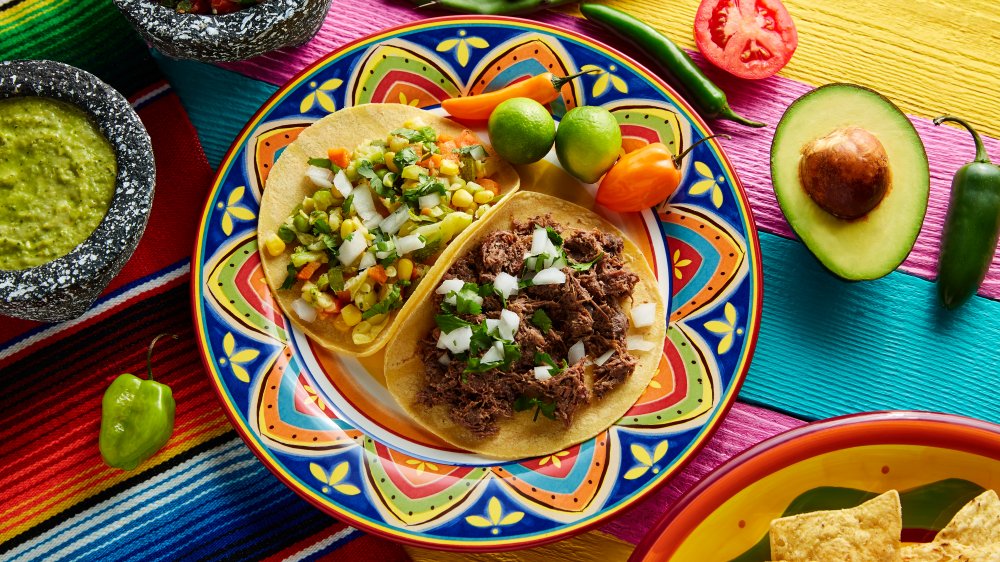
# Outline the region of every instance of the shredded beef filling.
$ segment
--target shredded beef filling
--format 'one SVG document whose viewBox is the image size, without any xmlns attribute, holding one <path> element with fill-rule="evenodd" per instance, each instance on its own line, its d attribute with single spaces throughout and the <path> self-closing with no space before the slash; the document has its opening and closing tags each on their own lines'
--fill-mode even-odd
<svg viewBox="0 0 1000 562">
<path fill-rule="evenodd" d="M 593 395 L 600 399 L 621 384 L 635 371 L 636 358 L 627 351 L 628 320 L 620 303 L 630 296 L 639 279 L 622 261 L 623 242 L 619 237 L 598 231 L 565 230 L 548 215 L 514 223 L 511 230 L 489 233 L 478 246 L 454 263 L 444 277 L 479 284 L 492 283 L 501 271 L 521 279 L 530 279 L 535 272 L 527 272 L 525 262 L 536 228 L 551 228 L 562 236 L 562 249 L 570 265 L 594 262 L 591 267 L 561 267 L 566 276 L 566 283 L 523 287 L 505 302 L 494 293 L 483 296 L 481 314 L 451 312 L 458 318 L 476 326 L 487 319 L 498 319 L 504 307 L 521 319 L 513 339 L 520 357 L 503 368 L 491 368 L 478 372 L 468 372 L 466 360 L 454 359 L 437 344 L 441 329 L 436 328 L 420 345 L 426 371 L 426 384 L 417 401 L 427 407 L 447 405 L 452 420 L 480 439 L 497 434 L 499 420 L 512 416 L 516 410 L 528 408 L 570 426 L 576 411 L 593 399 L 585 379 L 585 358 L 571 365 L 565 361 L 570 347 L 582 341 L 590 360 L 615 350 L 603 365 L 593 367 Z M 536 379 L 534 368 L 542 365 L 538 360 L 542 353 L 556 363 L 550 378 Z M 444 296 L 435 293 L 433 305 L 440 312 Z M 532 319 L 541 314 L 540 322 Z"/>
</svg>

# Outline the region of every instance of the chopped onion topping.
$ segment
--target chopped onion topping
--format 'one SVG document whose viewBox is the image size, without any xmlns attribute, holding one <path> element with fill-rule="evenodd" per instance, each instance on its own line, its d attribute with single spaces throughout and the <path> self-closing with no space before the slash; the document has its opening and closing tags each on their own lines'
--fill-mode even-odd
<svg viewBox="0 0 1000 562">
<path fill-rule="evenodd" d="M 306 175 L 316 187 L 323 189 L 328 189 L 333 187 L 332 178 L 333 180 L 333 174 L 331 170 L 311 165 L 309 165 L 306 171 Z"/>
<path fill-rule="evenodd" d="M 447 349 L 453 354 L 457 354 L 462 353 L 468 350 L 470 346 L 472 335 L 472 328 L 468 326 L 464 326 L 447 333 L 442 332 L 439 337 L 437 346 L 438 348 Z"/>
<path fill-rule="evenodd" d="M 450 295 L 451 293 L 461 291 L 465 283 L 460 279 L 450 279 L 442 281 L 436 291 L 437 294 L 447 295 L 443 301 L 453 305 L 457 304 L 454 295 Z"/>
<path fill-rule="evenodd" d="M 505 272 L 501 271 L 496 276 L 493 282 L 494 289 L 505 299 L 507 299 L 512 295 L 518 294 L 518 278 L 511 275 Z"/>
<path fill-rule="evenodd" d="M 498 331 L 500 320 L 498 319 L 494 319 L 486 318 L 485 321 L 487 328 L 487 334 L 490 335 L 496 334 Z"/>
<path fill-rule="evenodd" d="M 553 377 L 550 372 L 552 368 L 549 366 L 540 366 L 534 368 L 533 373 L 536 380 L 540 381 L 544 381 Z"/>
<path fill-rule="evenodd" d="M 439 193 L 431 193 L 426 195 L 425 195 L 418 198 L 418 204 L 421 209 L 427 208 L 431 208 L 435 207 L 439 205 L 441 201 Z"/>
<path fill-rule="evenodd" d="M 531 256 L 536 256 L 546 251 L 548 244 L 548 234 L 546 230 L 541 228 L 537 228 L 533 231 L 532 238 L 532 242 L 529 254 Z"/>
<path fill-rule="evenodd" d="M 451 363 L 451 359 L 449 355 L 446 353 L 444 353 L 439 357 L 438 362 L 441 364 L 445 366 L 449 365 Z"/>
<path fill-rule="evenodd" d="M 303 299 L 299 298 L 292 302 L 292 308 L 301 319 L 306 322 L 313 322 L 317 317 L 317 310 Z"/>
<path fill-rule="evenodd" d="M 488 364 L 501 362 L 504 358 L 504 350 L 502 342 L 495 342 L 486 353 L 481 357 L 481 363 Z"/>
<path fill-rule="evenodd" d="M 507 309 L 503 309 L 500 314 L 498 329 L 499 335 L 502 340 L 513 341 L 515 335 L 518 330 L 520 322 L 520 316 L 516 313 Z"/>
<path fill-rule="evenodd" d="M 566 276 L 564 272 L 556 268 L 549 268 L 539 271 L 532 280 L 532 285 L 545 285 L 562 284 L 566 282 Z"/>
<path fill-rule="evenodd" d="M 353 207 L 358 216 L 361 218 L 365 227 L 369 229 L 373 228 L 381 222 L 382 216 L 377 212 L 371 192 L 367 185 L 360 183 L 352 192 L 354 196 L 353 203 Z"/>
<path fill-rule="evenodd" d="M 631 350 L 648 351 L 654 348 L 655 344 L 639 336 L 628 336 L 627 341 L 627 349 Z"/>
<path fill-rule="evenodd" d="M 353 189 L 353 186 L 343 170 L 339 170 L 334 176 L 332 185 L 335 187 L 342 197 L 347 198 Z"/>
<path fill-rule="evenodd" d="M 353 264 L 367 248 L 367 240 L 363 234 L 355 232 L 341 243 L 338 252 L 338 258 L 343 265 L 347 266 Z"/>
<path fill-rule="evenodd" d="M 376 258 L 373 254 L 369 252 L 365 252 L 362 257 L 358 267 L 360 270 L 364 270 L 374 266 L 377 262 L 376 263 Z"/>
<path fill-rule="evenodd" d="M 385 234 L 390 235 L 396 234 L 409 218 L 409 208 L 405 205 L 401 205 L 398 209 L 383 219 L 381 221 L 378 226 Z"/>
<path fill-rule="evenodd" d="M 644 327 L 653 325 L 655 318 L 656 307 L 655 303 L 647 303 L 636 306 L 633 306 L 631 310 L 632 321 L 633 327 Z"/>
<path fill-rule="evenodd" d="M 612 356 L 615 352 L 614 348 L 610 349 L 600 356 L 594 361 L 597 366 L 601 366 L 605 364 Z"/>
<path fill-rule="evenodd" d="M 398 255 L 402 256 L 425 247 L 425 241 L 421 239 L 420 235 L 416 234 L 412 234 L 407 236 L 393 240 L 397 251 Z"/>
<path fill-rule="evenodd" d="M 570 365 L 576 364 L 579 361 L 585 357 L 585 349 L 583 341 L 581 340 L 572 345 L 567 352 L 567 360 Z"/>
</svg>

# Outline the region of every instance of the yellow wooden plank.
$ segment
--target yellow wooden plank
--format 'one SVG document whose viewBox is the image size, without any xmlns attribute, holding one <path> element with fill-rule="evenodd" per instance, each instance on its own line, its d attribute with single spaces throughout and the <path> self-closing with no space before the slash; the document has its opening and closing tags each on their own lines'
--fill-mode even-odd
<svg viewBox="0 0 1000 562">
<path fill-rule="evenodd" d="M 853 82 L 873 88 L 893 100 L 906 113 L 926 117 L 949 113 L 965 116 L 984 134 L 1000 138 L 1000 55 L 1000 4 L 995 0 L 831 0 L 784 0 L 785 4 L 796 23 L 799 36 L 799 46 L 792 60 L 780 75 L 814 85 L 836 82 Z M 608 0 L 607 4 L 639 16 L 685 48 L 694 48 L 693 23 L 698 4 L 696 0 L 673 1 L 647 0 Z"/>
<path fill-rule="evenodd" d="M 530 549 L 492 554 L 475 554 L 443 552 L 407 546 L 405 548 L 413 562 L 550 562 L 556 560 L 571 560 L 575 562 L 624 562 L 633 550 L 634 546 L 600 531 L 592 531 L 587 533 L 549 545 Z"/>
</svg>

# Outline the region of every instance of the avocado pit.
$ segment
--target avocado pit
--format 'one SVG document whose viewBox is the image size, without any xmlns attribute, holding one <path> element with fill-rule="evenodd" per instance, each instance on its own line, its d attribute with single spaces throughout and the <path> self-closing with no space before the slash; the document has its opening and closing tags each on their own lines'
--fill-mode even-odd
<svg viewBox="0 0 1000 562">
<path fill-rule="evenodd" d="M 814 139 L 802 148 L 798 171 L 801 185 L 810 198 L 820 207 L 835 217 L 851 220 L 863 217 L 879 205 L 888 191 L 891 179 L 888 155 L 878 138 L 863 128 L 851 126 L 839 128 L 824 136 Z"/>
</svg>

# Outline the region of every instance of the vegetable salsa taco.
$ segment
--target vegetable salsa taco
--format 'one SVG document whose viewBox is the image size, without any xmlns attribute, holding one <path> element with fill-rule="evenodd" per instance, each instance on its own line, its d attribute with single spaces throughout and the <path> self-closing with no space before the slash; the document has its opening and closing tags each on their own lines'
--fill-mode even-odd
<svg viewBox="0 0 1000 562">
<path fill-rule="evenodd" d="M 258 240 L 265 277 L 283 311 L 304 332 L 327 348 L 360 356 L 376 353 L 392 335 L 395 316 L 404 312 L 425 288 L 422 280 L 432 272 L 435 259 L 458 234 L 503 201 L 520 186 L 516 171 L 489 152 L 475 134 L 446 119 L 403 104 L 372 104 L 339 110 L 308 127 L 283 152 L 269 174 L 261 201 Z"/>
<path fill-rule="evenodd" d="M 587 209 L 545 194 L 520 192 L 493 213 L 467 237 L 441 257 L 450 267 L 434 280 L 423 302 L 401 321 L 400 328 L 384 359 L 387 387 L 403 408 L 428 429 L 456 446 L 493 457 L 511 459 L 551 454 L 593 436 L 614 423 L 636 402 L 659 367 L 666 331 L 666 310 L 656 279 L 640 250 L 608 222 Z"/>
</svg>

